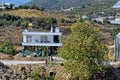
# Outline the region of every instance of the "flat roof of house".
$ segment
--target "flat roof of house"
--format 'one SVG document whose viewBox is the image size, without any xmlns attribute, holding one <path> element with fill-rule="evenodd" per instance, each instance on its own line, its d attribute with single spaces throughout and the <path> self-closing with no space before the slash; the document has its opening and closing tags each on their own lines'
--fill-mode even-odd
<svg viewBox="0 0 120 80">
<path fill-rule="evenodd" d="M 22 43 L 23 46 L 62 46 L 62 43 Z"/>
<path fill-rule="evenodd" d="M 27 35 L 62 35 L 62 33 L 58 32 L 22 32 L 22 34 Z"/>
</svg>

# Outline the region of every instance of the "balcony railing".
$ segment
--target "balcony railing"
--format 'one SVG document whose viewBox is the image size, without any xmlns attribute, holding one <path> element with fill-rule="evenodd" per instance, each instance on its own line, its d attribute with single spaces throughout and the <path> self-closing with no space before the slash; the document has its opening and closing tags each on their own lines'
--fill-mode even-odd
<svg viewBox="0 0 120 80">
<path fill-rule="evenodd" d="M 50 43 L 50 41 L 41 41 L 41 43 Z"/>
<path fill-rule="evenodd" d="M 60 43 L 60 41 L 56 42 L 57 41 L 44 41 L 34 40 L 36 41 L 29 40 L 31 41 L 27 40 L 28 41 L 24 43 Z"/>
<path fill-rule="evenodd" d="M 38 42 L 40 43 L 32 42 L 30 43 L 26 42 L 24 43 L 23 41 L 22 45 L 25 46 L 62 46 L 62 43 L 56 43 L 52 42 L 48 43 L 44 43 Z"/>
</svg>

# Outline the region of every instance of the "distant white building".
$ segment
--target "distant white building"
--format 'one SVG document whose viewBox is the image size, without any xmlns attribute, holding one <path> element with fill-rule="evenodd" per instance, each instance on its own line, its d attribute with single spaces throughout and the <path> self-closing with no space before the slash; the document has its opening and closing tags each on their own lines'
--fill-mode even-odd
<svg viewBox="0 0 120 80">
<path fill-rule="evenodd" d="M 83 14 L 82 19 L 88 19 L 90 18 L 86 15 L 84 15 Z"/>
<path fill-rule="evenodd" d="M 115 36 L 114 45 L 114 49 L 115 59 L 116 61 L 120 61 L 120 33 L 119 33 Z"/>
<path fill-rule="evenodd" d="M 98 17 L 100 18 L 96 18 L 90 19 L 93 21 L 104 23 L 104 20 L 108 17 Z"/>
<path fill-rule="evenodd" d="M 57 26 L 53 26 L 52 25 L 51 30 L 50 32 L 37 32 L 31 29 L 24 30 L 22 33 L 23 37 L 23 40 L 22 45 L 24 48 L 24 50 L 30 49 L 31 46 L 32 50 L 34 47 L 34 50 L 39 50 L 38 47 L 42 46 L 46 47 L 44 46 L 49 47 L 50 54 L 55 53 L 54 51 L 57 50 L 55 49 L 61 46 L 62 46 L 61 39 L 62 34 L 59 30 L 59 27 Z"/>
<path fill-rule="evenodd" d="M 118 1 L 115 5 L 114 4 L 112 8 L 118 9 L 119 7 L 120 9 L 120 1 Z"/>
<path fill-rule="evenodd" d="M 66 8 L 68 9 L 61 8 L 62 11 L 70 11 L 74 9 L 74 7 L 69 7 L 71 8 Z"/>
<path fill-rule="evenodd" d="M 15 5 L 10 3 L 1 3 L 0 5 L 0 9 L 14 9 L 15 7 Z"/>
<path fill-rule="evenodd" d="M 115 20 L 110 20 L 109 22 L 112 24 L 120 24 L 120 18 L 115 18 Z"/>
</svg>

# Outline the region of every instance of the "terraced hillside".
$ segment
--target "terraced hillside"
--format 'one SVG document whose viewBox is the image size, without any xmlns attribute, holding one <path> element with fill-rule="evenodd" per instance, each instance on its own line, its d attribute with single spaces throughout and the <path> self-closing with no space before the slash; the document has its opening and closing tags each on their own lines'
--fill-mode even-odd
<svg viewBox="0 0 120 80">
<path fill-rule="evenodd" d="M 20 9 L 18 10 L 6 11 L 5 13 L 11 14 L 12 15 L 19 16 L 23 18 L 26 17 L 34 17 L 38 18 L 51 17 L 55 17 L 57 19 L 58 23 L 58 25 L 59 25 L 62 32 L 64 36 L 67 35 L 71 34 L 70 33 L 70 26 L 74 23 L 68 24 L 70 23 L 61 23 L 61 19 L 73 20 L 73 19 L 69 18 L 68 19 L 68 15 L 58 14 L 60 13 L 47 12 L 35 10 L 27 9 Z M 9 26 L 4 27 L 6 28 L 1 27 L 0 30 L 0 40 L 2 41 L 8 40 L 14 41 L 15 44 L 16 42 L 21 44 L 22 40 L 22 36 L 21 34 L 23 30 L 24 25 L 22 26 L 20 26 L 16 27 L 11 25 Z M 108 45 L 112 45 L 113 43 L 113 39 L 111 34 L 112 30 L 116 27 L 109 25 L 104 25 L 98 24 L 100 25 L 93 23 L 92 23 L 88 21 L 85 21 L 95 26 L 101 27 L 99 28 L 102 30 L 101 35 L 103 42 L 107 44 Z M 41 31 L 41 29 L 36 29 L 39 31 Z M 0 12 L 1 15 L 3 13 L 1 12 Z M 43 28 L 42 31 L 44 30 Z M 74 19 L 75 20 L 75 17 Z"/>
</svg>

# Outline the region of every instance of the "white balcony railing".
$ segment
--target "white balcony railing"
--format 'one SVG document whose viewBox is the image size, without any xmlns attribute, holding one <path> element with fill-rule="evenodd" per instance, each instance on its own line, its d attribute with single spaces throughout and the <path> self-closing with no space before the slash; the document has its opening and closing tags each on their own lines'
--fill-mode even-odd
<svg viewBox="0 0 120 80">
<path fill-rule="evenodd" d="M 26 43 L 28 42 L 24 43 L 23 41 L 22 45 L 25 46 L 62 46 L 62 43 L 36 43 L 34 42 L 35 43 L 30 42 L 32 43 Z"/>
</svg>

